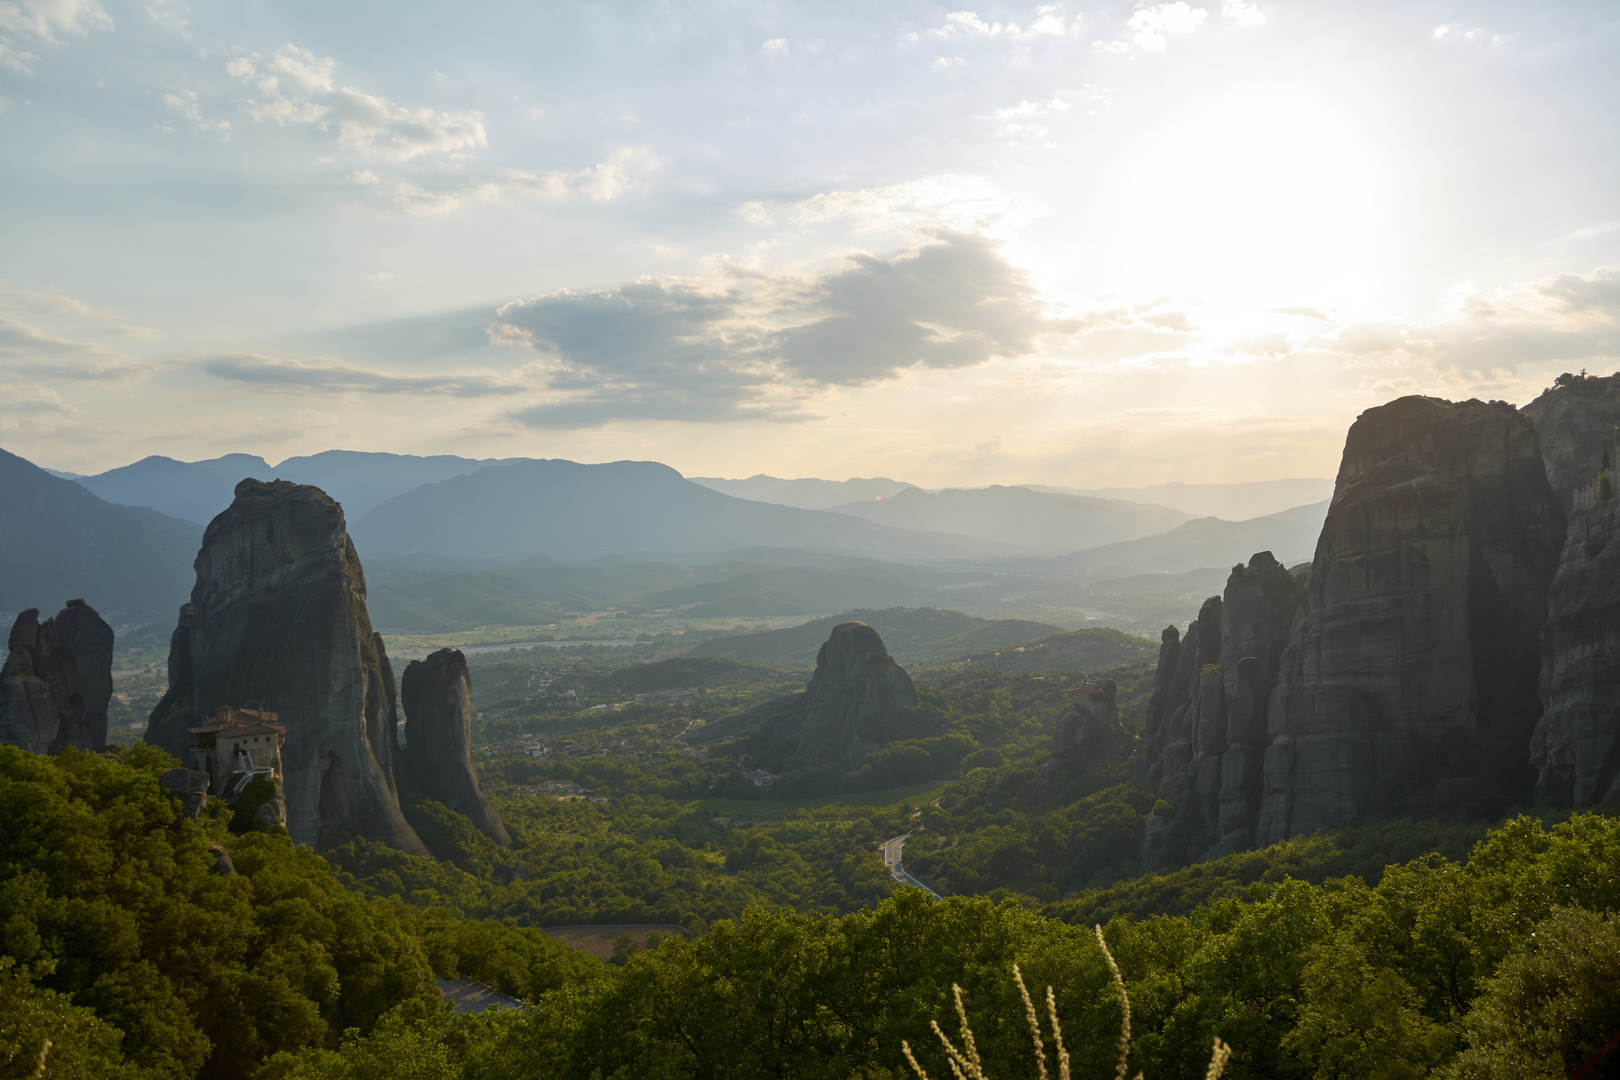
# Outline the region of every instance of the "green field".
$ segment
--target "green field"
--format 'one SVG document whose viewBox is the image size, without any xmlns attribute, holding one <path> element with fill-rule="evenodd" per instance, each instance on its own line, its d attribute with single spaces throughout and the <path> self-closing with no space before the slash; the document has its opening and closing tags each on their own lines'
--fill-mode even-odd
<svg viewBox="0 0 1620 1080">
<path fill-rule="evenodd" d="M 939 796 L 949 784 L 937 781 L 925 784 L 879 790 L 862 794 L 842 794 L 798 800 L 694 800 L 683 804 L 686 811 L 756 821 L 786 819 L 796 815 L 803 816 L 814 810 L 816 818 L 839 818 L 863 816 L 866 811 L 874 808 L 893 809 L 905 802 L 917 808 Z"/>
</svg>

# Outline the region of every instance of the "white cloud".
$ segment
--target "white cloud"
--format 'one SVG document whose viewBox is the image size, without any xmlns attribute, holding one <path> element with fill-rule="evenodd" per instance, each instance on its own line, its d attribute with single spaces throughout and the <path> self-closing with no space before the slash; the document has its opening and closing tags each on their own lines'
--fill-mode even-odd
<svg viewBox="0 0 1620 1080">
<path fill-rule="evenodd" d="M 192 126 L 194 130 L 224 132 L 230 129 L 229 120 L 210 121 L 202 115 L 199 99 L 195 91 L 185 90 L 178 93 L 168 93 L 163 96 L 163 101 L 166 106 L 186 119 Z"/>
<path fill-rule="evenodd" d="M 1038 6 L 1028 21 L 1022 26 L 1015 22 L 987 22 L 974 12 L 965 10 L 948 13 L 943 24 L 925 32 L 928 36 L 944 39 L 995 38 L 1003 37 L 1014 40 L 1028 41 L 1043 37 L 1058 37 L 1078 33 L 1081 27 L 1081 18 L 1077 16 L 1071 20 L 1065 16 L 1060 3 Z"/>
<path fill-rule="evenodd" d="M 1045 206 L 1014 195 L 983 177 L 945 174 L 878 187 L 825 192 L 782 208 L 780 217 L 803 227 L 840 223 L 879 233 L 919 236 L 931 229 L 945 228 L 955 231 L 976 231 L 1027 224 L 1046 213 Z"/>
<path fill-rule="evenodd" d="M 63 36 L 81 36 L 92 30 L 114 28 L 112 19 L 96 0 L 0 0 L 0 65 L 22 74 L 32 74 L 32 66 L 40 57 L 16 45 L 19 40 L 28 39 L 38 46 L 61 47 Z"/>
<path fill-rule="evenodd" d="M 1250 0 L 1223 0 L 1222 9 L 1222 16 L 1243 28 L 1250 28 L 1263 25 L 1266 20 L 1258 5 Z"/>
<path fill-rule="evenodd" d="M 1112 42 L 1096 41 L 1093 46 L 1100 52 L 1128 54 L 1135 51 L 1158 52 L 1167 48 L 1170 37 L 1190 35 L 1206 22 L 1209 13 L 1204 9 L 1191 7 L 1185 0 L 1173 0 L 1175 2 L 1141 7 L 1136 10 L 1126 24 L 1127 35 Z"/>
<path fill-rule="evenodd" d="M 780 53 L 785 53 L 789 51 L 789 41 L 785 38 L 772 38 L 761 43 L 761 51 L 767 54 Z"/>
<path fill-rule="evenodd" d="M 6 316 L 0 316 L 0 370 L 41 378 L 57 378 L 91 382 L 120 381 L 143 373 L 143 369 L 132 362 L 128 356 L 95 344 L 76 341 L 54 335 L 37 327 Z"/>
<path fill-rule="evenodd" d="M 476 206 L 527 200 L 581 200 L 601 203 L 612 202 L 634 193 L 663 165 L 660 159 L 644 148 L 627 148 L 616 152 L 605 161 L 574 172 L 555 171 L 541 175 L 513 169 L 492 180 L 477 181 L 434 190 L 403 180 L 385 181 L 368 169 L 349 175 L 350 182 L 372 189 L 413 216 L 436 216 Z"/>
<path fill-rule="evenodd" d="M 487 135 L 480 112 L 440 111 L 425 107 L 409 108 L 350 86 L 337 85 L 335 60 L 289 45 L 271 57 L 239 57 L 226 64 L 226 72 L 256 92 L 256 96 L 238 102 L 242 110 L 259 122 L 271 122 L 283 127 L 312 126 L 321 131 L 335 133 L 339 144 L 369 157 L 402 163 L 425 155 L 454 155 L 486 147 Z"/>
</svg>

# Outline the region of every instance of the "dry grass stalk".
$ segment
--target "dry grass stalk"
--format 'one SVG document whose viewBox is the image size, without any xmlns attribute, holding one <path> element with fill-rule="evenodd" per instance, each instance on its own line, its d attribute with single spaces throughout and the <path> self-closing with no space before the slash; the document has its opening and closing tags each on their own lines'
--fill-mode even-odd
<svg viewBox="0 0 1620 1080">
<path fill-rule="evenodd" d="M 961 1049 L 954 1045 L 935 1020 L 929 1025 L 944 1048 L 956 1080 L 987 1080 L 966 1014 L 960 985 L 952 984 L 960 1027 Z M 1122 1024 L 1116 1080 L 1124 1080 L 1127 1070 L 1131 1038 L 1129 997 L 1118 967 L 1098 926 L 1095 933 L 1122 1006 Z M 1025 1008 L 1027 1022 L 1031 1032 L 1039 1080 L 1047 1080 L 1045 1050 L 1036 1009 L 1029 995 L 1016 962 L 1013 966 L 1013 975 Z M 1047 986 L 1046 1000 L 1059 1066 L 1059 1080 L 1070 1080 L 1070 1058 L 1062 1039 L 1053 988 Z M 1219 1080 L 1232 1053 L 1231 1048 L 1215 1036 L 1212 1055 L 1204 1080 Z M 929 1080 L 928 1074 L 917 1061 L 907 1041 L 902 1040 L 902 1052 L 919 1080 Z M 1144 1080 L 1140 1071 L 1134 1080 Z"/>
<path fill-rule="evenodd" d="M 46 1064 L 46 1058 L 53 1045 L 52 1041 L 47 1039 L 44 1043 L 37 1060 L 37 1066 L 30 1080 L 38 1080 L 44 1075 Z"/>
</svg>

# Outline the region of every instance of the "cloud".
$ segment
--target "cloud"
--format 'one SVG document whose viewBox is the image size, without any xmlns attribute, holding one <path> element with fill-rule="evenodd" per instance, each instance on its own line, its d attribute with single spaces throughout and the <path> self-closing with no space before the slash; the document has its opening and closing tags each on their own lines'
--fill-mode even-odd
<svg viewBox="0 0 1620 1080">
<path fill-rule="evenodd" d="M 863 232 L 897 238 L 906 243 L 918 243 L 933 231 L 976 232 L 1028 224 L 1047 212 L 1040 203 L 1014 195 L 983 177 L 946 174 L 872 188 L 835 190 L 790 203 L 756 201 L 743 204 L 738 211 L 744 219 L 757 226 L 793 226 L 806 231 L 830 225 L 852 226 Z"/>
<path fill-rule="evenodd" d="M 1464 380 L 1500 380 L 1516 376 L 1521 369 L 1552 365 L 1607 367 L 1620 364 L 1620 269 L 1598 269 L 1588 275 L 1564 274 L 1500 289 L 1488 294 L 1469 293 L 1458 298 L 1456 315 L 1428 322 L 1358 322 L 1307 343 L 1310 347 L 1340 354 L 1359 362 L 1388 361 L 1404 364 L 1420 363 Z"/>
<path fill-rule="evenodd" d="M 761 43 L 761 51 L 766 54 L 781 53 L 785 53 L 789 51 L 789 41 L 785 38 L 772 38 Z"/>
<path fill-rule="evenodd" d="M 1136 51 L 1157 52 L 1166 50 L 1170 36 L 1185 36 L 1194 33 L 1206 21 L 1208 14 L 1204 8 L 1193 8 L 1183 0 L 1174 0 L 1174 2 L 1141 7 L 1136 10 L 1126 24 L 1127 36 L 1109 42 L 1097 41 L 1093 45 L 1100 52 L 1128 54 Z"/>
<path fill-rule="evenodd" d="M 404 375 L 367 370 L 324 360 L 312 363 L 277 359 L 258 355 L 228 353 L 193 361 L 194 368 L 217 378 L 249 385 L 269 392 L 295 392 L 317 389 L 387 395 L 418 395 L 460 397 L 479 397 L 513 392 L 522 384 L 485 373 L 471 373 L 447 375 Z"/>
<path fill-rule="evenodd" d="M 924 32 L 926 36 L 941 39 L 1004 38 L 1012 40 L 1029 41 L 1043 37 L 1058 37 L 1078 33 L 1081 27 L 1081 18 L 1077 16 L 1071 20 L 1064 15 L 1061 3 L 1038 6 L 1023 27 L 1016 23 L 986 22 L 976 12 L 964 10 L 948 13 L 942 25 Z M 910 40 L 915 40 L 919 35 L 910 35 Z"/>
<path fill-rule="evenodd" d="M 404 107 L 356 88 L 336 83 L 336 60 L 287 44 L 278 54 L 237 57 L 225 65 L 227 73 L 255 91 L 256 96 L 239 101 L 239 107 L 258 122 L 271 122 L 283 127 L 310 126 L 335 134 L 340 145 L 381 161 L 404 162 L 426 155 L 455 155 L 486 147 L 487 137 L 481 113 Z"/>
<path fill-rule="evenodd" d="M 39 60 L 38 56 L 18 46 L 18 40 L 28 39 L 37 47 L 61 47 L 64 36 L 82 36 L 94 29 L 113 29 L 113 20 L 96 0 L 0 0 L 0 65 L 22 74 L 32 74 L 32 65 Z"/>
<path fill-rule="evenodd" d="M 189 122 L 195 131 L 228 131 L 231 127 L 229 120 L 212 121 L 203 117 L 197 92 L 189 90 L 184 90 L 179 93 L 169 93 L 164 95 L 163 102 L 170 109 L 179 114 Z"/>
<path fill-rule="evenodd" d="M 888 379 L 910 368 L 951 369 L 1032 353 L 1043 335 L 1066 332 L 1073 325 L 1047 317 L 1042 299 L 1023 273 L 1006 263 L 989 239 L 941 231 L 931 243 L 891 258 L 855 254 L 830 274 L 805 278 L 733 269 L 716 281 L 647 280 L 585 294 L 561 292 L 503 305 L 489 331 L 492 342 L 524 347 L 541 356 L 548 401 L 515 414 L 519 421 L 536 426 L 577 427 L 615 419 L 654 418 L 683 420 L 796 419 L 806 416 L 809 396 L 819 388 L 862 385 Z"/>
<path fill-rule="evenodd" d="M 6 316 L 0 316 L 0 370 L 38 377 L 60 378 L 91 382 L 120 381 L 143 373 L 144 369 L 132 362 L 128 356 L 95 344 L 80 342 L 56 336 L 34 326 Z"/>
<path fill-rule="evenodd" d="M 480 205 L 530 200 L 580 200 L 603 203 L 617 200 L 638 191 L 649 177 L 663 166 L 661 160 L 644 148 L 626 148 L 615 152 L 607 160 L 578 171 L 537 174 L 512 169 L 492 180 L 476 181 L 433 190 L 405 180 L 384 180 L 369 170 L 361 170 L 347 177 L 352 183 L 372 189 L 413 216 L 437 216 Z"/>
</svg>

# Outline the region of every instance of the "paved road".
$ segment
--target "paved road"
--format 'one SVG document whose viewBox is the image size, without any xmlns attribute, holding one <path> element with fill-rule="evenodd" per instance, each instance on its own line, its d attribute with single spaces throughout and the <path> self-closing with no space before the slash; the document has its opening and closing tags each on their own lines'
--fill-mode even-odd
<svg viewBox="0 0 1620 1080">
<path fill-rule="evenodd" d="M 904 844 L 909 837 L 909 833 L 886 841 L 882 846 L 884 860 L 892 875 L 897 881 L 923 890 L 936 899 L 941 898 L 925 885 L 904 870 L 902 864 L 902 855 Z"/>
</svg>

